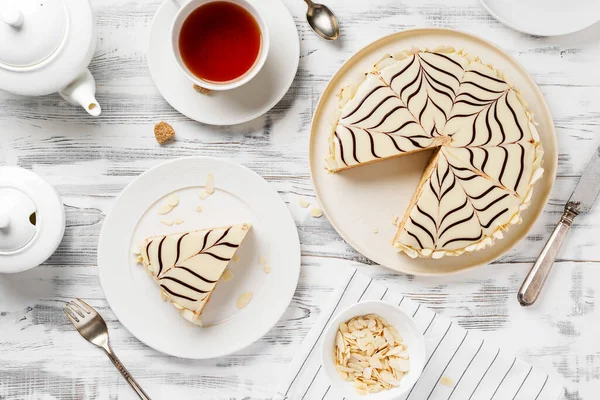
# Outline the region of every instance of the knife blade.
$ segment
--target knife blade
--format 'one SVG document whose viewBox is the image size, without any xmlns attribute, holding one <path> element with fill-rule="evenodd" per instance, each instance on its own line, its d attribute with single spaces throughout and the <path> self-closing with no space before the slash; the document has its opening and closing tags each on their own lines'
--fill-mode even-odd
<svg viewBox="0 0 600 400">
<path fill-rule="evenodd" d="M 586 167 L 576 187 L 568 201 L 566 207 L 568 207 L 578 214 L 589 211 L 595 202 L 600 192 L 600 146 Z"/>
<path fill-rule="evenodd" d="M 539 256 L 526 277 L 517 295 L 517 299 L 522 306 L 529 306 L 535 303 L 541 291 L 561 247 L 562 243 L 568 232 L 572 224 L 575 217 L 581 213 L 588 212 L 594 204 L 600 192 L 600 146 L 586 167 L 578 183 L 565 206 L 564 212 L 560 219 L 558 224 L 551 235 Z"/>
</svg>

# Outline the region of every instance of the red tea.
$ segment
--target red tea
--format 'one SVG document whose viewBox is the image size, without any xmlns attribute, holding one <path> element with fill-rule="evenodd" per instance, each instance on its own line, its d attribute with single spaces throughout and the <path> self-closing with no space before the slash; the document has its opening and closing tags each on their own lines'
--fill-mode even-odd
<svg viewBox="0 0 600 400">
<path fill-rule="evenodd" d="M 203 5 L 194 10 L 185 20 L 180 31 L 179 42 L 179 49 L 183 61 L 192 74 L 205 81 L 220 82 L 232 81 L 243 76 L 254 66 L 260 53 L 262 37 L 259 25 L 255 18 L 244 8 L 234 3 L 223 1 L 214 1 Z"/>
</svg>

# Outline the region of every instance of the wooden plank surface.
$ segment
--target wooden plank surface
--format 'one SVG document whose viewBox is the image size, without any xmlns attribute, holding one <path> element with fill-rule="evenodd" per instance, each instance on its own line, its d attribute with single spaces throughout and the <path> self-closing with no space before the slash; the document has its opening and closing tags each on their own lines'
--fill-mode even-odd
<svg viewBox="0 0 600 400">
<path fill-rule="evenodd" d="M 91 118 L 56 95 L 28 99 L 0 92 L 0 165 L 16 165 L 36 171 L 57 187 L 67 208 L 67 231 L 59 250 L 41 267 L 18 275 L 0 276 L 0 399 L 132 399 L 136 398 L 103 354 L 80 338 L 60 312 L 64 300 L 77 296 L 86 299 L 107 318 L 114 349 L 154 399 L 269 399 L 280 377 L 331 293 L 337 268 L 356 267 L 467 327 L 482 331 L 497 344 L 564 380 L 566 400 L 596 400 L 600 379 L 600 313 L 595 304 L 600 286 L 600 207 L 577 220 L 537 306 L 521 309 L 515 298 L 519 285 L 560 215 L 564 204 L 600 140 L 597 129 L 600 122 L 600 24 L 575 34 L 557 38 L 537 38 L 510 31 L 487 15 L 477 0 L 369 0 L 327 0 L 327 4 L 338 13 L 344 35 L 338 43 L 321 42 L 309 29 L 304 19 L 305 5 L 301 0 L 283 0 L 294 17 L 301 39 L 300 67 L 292 88 L 278 105 L 263 117 L 239 126 L 216 128 L 193 122 L 177 113 L 162 99 L 149 76 L 145 54 L 150 27 L 159 1 L 92 0 L 99 29 L 98 45 L 91 69 L 98 83 L 98 99 L 103 108 L 102 118 Z M 336 233 L 325 218 L 313 219 L 297 205 L 297 196 L 314 197 L 308 169 L 308 139 L 311 116 L 319 96 L 330 77 L 349 56 L 368 43 L 384 35 L 412 27 L 450 27 L 477 34 L 509 51 L 530 71 L 546 96 L 556 123 L 559 147 L 558 177 L 548 206 L 526 239 L 498 261 L 477 270 L 450 277 L 424 278 L 395 274 L 376 266 L 349 247 Z M 259 342 L 232 356 L 210 361 L 180 360 L 162 355 L 141 344 L 121 326 L 107 305 L 97 277 L 96 247 L 101 225 L 119 192 L 138 174 L 162 161 L 189 155 L 208 155 L 234 159 L 258 172 L 274 185 L 289 206 L 299 228 L 302 247 L 302 276 L 293 301 L 280 323 Z M 177 141 L 161 148 L 154 140 L 152 126 L 161 119 L 172 123 L 177 132 Z"/>
</svg>

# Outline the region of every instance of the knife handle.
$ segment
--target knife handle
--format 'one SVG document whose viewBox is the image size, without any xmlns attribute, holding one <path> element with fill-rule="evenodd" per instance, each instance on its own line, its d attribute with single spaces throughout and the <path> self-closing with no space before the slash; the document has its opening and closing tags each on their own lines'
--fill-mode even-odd
<svg viewBox="0 0 600 400">
<path fill-rule="evenodd" d="M 517 296 L 519 303 L 523 306 L 529 306 L 535 303 L 540 293 L 550 271 L 562 245 L 563 241 L 569 230 L 577 213 L 572 210 L 567 206 L 559 222 L 527 276 L 518 292 Z"/>
</svg>

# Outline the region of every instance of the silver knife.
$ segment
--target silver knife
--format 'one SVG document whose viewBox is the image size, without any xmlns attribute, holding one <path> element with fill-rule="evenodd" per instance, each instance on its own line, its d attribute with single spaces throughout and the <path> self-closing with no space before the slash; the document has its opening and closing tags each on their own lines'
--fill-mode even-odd
<svg viewBox="0 0 600 400">
<path fill-rule="evenodd" d="M 585 169 L 576 187 L 566 205 L 562 217 L 524 281 L 517 295 L 519 303 L 523 306 L 528 306 L 534 304 L 538 297 L 561 247 L 563 241 L 576 216 L 589 211 L 593 205 L 600 192 L 600 148 L 598 148 L 592 159 Z"/>
</svg>

